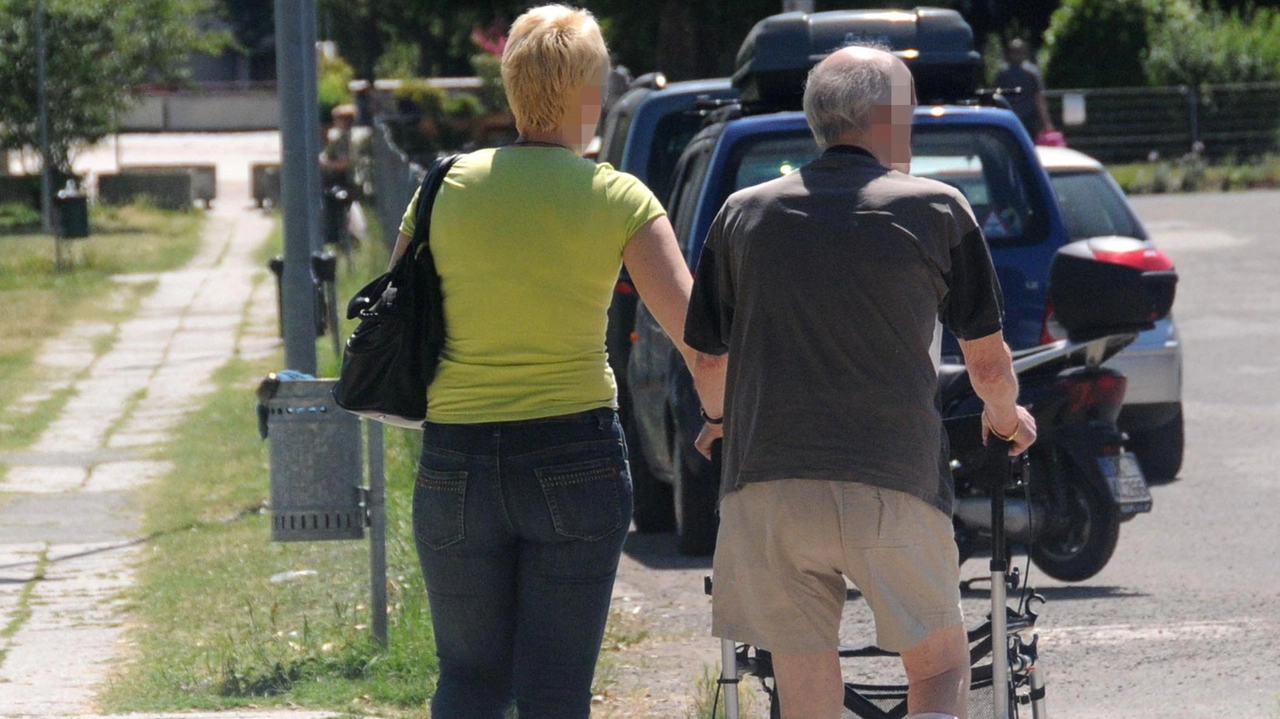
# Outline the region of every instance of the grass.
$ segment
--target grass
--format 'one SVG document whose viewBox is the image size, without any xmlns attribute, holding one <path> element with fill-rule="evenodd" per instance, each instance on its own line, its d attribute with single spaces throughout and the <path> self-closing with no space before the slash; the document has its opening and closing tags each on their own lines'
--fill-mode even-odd
<svg viewBox="0 0 1280 719">
<path fill-rule="evenodd" d="M 1157 160 L 1145 163 L 1112 165 L 1107 168 L 1128 195 L 1155 194 L 1175 192 L 1228 191 L 1280 187 L 1280 155 L 1268 155 L 1246 161 L 1228 158 L 1210 164 L 1198 155 L 1188 155 L 1176 160 Z"/>
<path fill-rule="evenodd" d="M 0 416 L 5 416 L 5 425 L 0 431 L 0 450 L 15 450 L 29 445 L 65 405 L 69 392 L 55 391 L 15 422 L 10 408 L 16 400 L 49 378 L 34 362 L 43 340 L 74 322 L 100 322 L 112 325 L 133 314 L 154 285 L 148 282 L 121 284 L 112 280 L 114 275 L 158 272 L 177 268 L 191 259 L 199 247 L 202 215 L 199 211 L 176 213 L 136 206 L 112 208 L 95 207 L 91 219 L 91 238 L 68 243 L 72 268 L 68 271 L 56 271 L 54 241 L 47 236 L 30 234 L 0 235 L 0 305 L 11 309 L 0 314 Z M 114 336 L 106 335 L 92 339 L 92 350 L 98 355 L 110 348 Z"/>
<path fill-rule="evenodd" d="M 10 647 L 9 642 L 32 616 L 32 602 L 37 583 L 44 580 L 48 564 L 48 546 L 39 553 L 32 578 L 25 582 L 19 596 L 17 607 L 11 616 L 9 621 L 0 631 L 0 664 L 2 664 Z"/>
<path fill-rule="evenodd" d="M 692 712 L 687 715 L 687 719 L 723 719 L 725 715 L 725 700 L 724 691 L 719 684 L 720 672 L 719 666 L 713 668 L 704 666 L 702 675 L 697 679 Z M 766 716 L 769 709 L 760 702 L 758 693 L 745 690 L 746 682 L 744 677 L 743 690 L 739 690 L 739 715 L 747 719 Z"/>
<path fill-rule="evenodd" d="M 252 391 L 259 377 L 276 368 L 274 359 L 255 364 L 237 359 L 217 374 L 218 390 L 203 409 L 184 424 L 163 454 L 176 464 L 173 472 L 152 488 L 145 526 L 151 537 L 136 588 L 130 595 L 136 620 L 131 635 L 135 656 L 109 686 L 102 701 L 112 711 L 154 711 L 293 705 L 336 710 L 388 709 L 407 716 L 421 715 L 432 690 L 435 671 L 426 596 L 413 552 L 409 502 L 416 437 L 407 432 L 387 432 L 389 650 L 381 652 L 369 637 L 368 546 L 363 542 L 271 543 L 269 517 L 263 510 L 269 494 L 269 446 L 257 438 Z M 271 582 L 276 575 L 308 568 L 318 573 L 292 581 Z"/>
</svg>

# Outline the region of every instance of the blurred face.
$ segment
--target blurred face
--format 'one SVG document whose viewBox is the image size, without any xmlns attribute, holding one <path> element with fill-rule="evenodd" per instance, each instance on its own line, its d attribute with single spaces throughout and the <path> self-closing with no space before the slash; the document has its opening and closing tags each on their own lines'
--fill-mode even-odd
<svg viewBox="0 0 1280 719">
<path fill-rule="evenodd" d="M 892 169 L 909 174 L 911 159 L 911 135 L 913 111 L 916 105 L 914 82 L 909 70 L 900 62 L 894 62 L 893 79 L 889 105 L 879 105 L 875 110 L 872 132 L 873 143 L 879 148 L 886 150 L 889 155 L 887 165 Z"/>
<path fill-rule="evenodd" d="M 601 118 L 603 101 L 605 71 L 582 87 L 575 98 L 571 98 L 563 126 L 564 138 L 570 148 L 579 154 L 583 154 L 595 135 Z"/>
</svg>

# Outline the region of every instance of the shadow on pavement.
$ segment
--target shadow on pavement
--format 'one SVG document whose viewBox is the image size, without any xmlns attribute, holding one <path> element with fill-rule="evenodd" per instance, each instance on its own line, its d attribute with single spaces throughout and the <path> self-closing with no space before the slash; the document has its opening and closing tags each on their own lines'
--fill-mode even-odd
<svg viewBox="0 0 1280 719">
<path fill-rule="evenodd" d="M 1037 587 L 1033 579 L 1031 590 L 1049 601 L 1064 601 L 1114 598 L 1121 599 L 1146 597 L 1148 594 L 1124 587 L 1110 586 L 1088 586 L 1084 585 Z M 965 598 L 985 598 L 990 596 L 990 583 L 988 577 L 977 577 L 964 580 L 961 585 L 961 596 Z M 1023 592 L 1021 588 L 1009 591 L 1007 596 L 1012 600 L 1016 600 Z"/>
<path fill-rule="evenodd" d="M 1074 585 L 1070 586 L 1062 586 L 1039 588 L 1035 591 L 1050 601 L 1063 601 L 1111 598 L 1120 599 L 1149 597 L 1148 593 L 1137 591 L 1131 588 L 1112 586 L 1095 586 Z"/>
<path fill-rule="evenodd" d="M 676 548 L 676 539 L 673 533 L 646 534 L 633 531 L 628 534 L 624 548 L 625 554 L 648 568 L 675 570 L 700 569 L 710 569 L 712 564 L 712 556 L 696 557 L 681 555 Z"/>
</svg>

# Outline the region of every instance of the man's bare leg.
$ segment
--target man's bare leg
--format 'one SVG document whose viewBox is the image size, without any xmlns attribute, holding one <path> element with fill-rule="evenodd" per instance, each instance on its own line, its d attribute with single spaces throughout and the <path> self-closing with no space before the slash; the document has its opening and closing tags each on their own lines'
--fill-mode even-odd
<svg viewBox="0 0 1280 719">
<path fill-rule="evenodd" d="M 970 680 L 970 670 L 967 637 L 963 625 L 957 625 L 932 632 L 924 641 L 900 654 L 908 679 L 908 710 L 911 715 L 933 712 L 967 719 L 967 696 Z"/>
<path fill-rule="evenodd" d="M 841 716 L 844 692 L 843 683 L 837 651 L 815 654 L 772 654 L 772 660 L 783 719 L 837 719 Z"/>
</svg>

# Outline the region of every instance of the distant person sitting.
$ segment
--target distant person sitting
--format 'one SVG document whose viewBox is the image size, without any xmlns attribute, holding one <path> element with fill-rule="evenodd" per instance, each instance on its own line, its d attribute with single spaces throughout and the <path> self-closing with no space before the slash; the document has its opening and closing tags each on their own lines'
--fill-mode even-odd
<svg viewBox="0 0 1280 719">
<path fill-rule="evenodd" d="M 1027 59 L 1027 45 L 1020 39 L 1013 39 L 1006 47 L 1006 64 L 1001 67 L 996 76 L 995 83 L 997 87 L 1007 90 L 1021 88 L 1021 93 L 1011 93 L 1005 96 L 1012 109 L 1022 122 L 1034 141 L 1043 132 L 1053 132 L 1055 128 L 1050 117 L 1044 94 L 1044 84 L 1039 68 Z"/>
<path fill-rule="evenodd" d="M 325 187 L 338 186 L 345 188 L 353 187 L 353 173 L 356 158 L 352 131 L 355 124 L 357 110 L 354 104 L 341 104 L 332 109 L 333 126 L 327 138 L 325 147 L 320 156 L 320 166 Z"/>
</svg>

